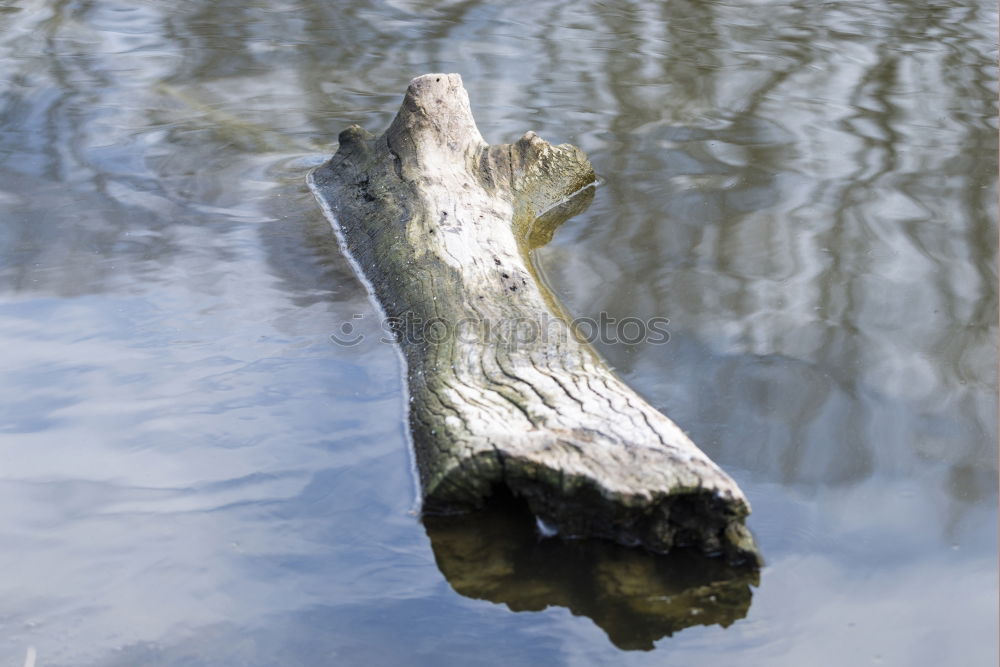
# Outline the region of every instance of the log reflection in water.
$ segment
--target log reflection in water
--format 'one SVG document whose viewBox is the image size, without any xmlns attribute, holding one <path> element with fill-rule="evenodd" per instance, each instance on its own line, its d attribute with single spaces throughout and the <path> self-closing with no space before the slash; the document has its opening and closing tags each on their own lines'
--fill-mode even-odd
<svg viewBox="0 0 1000 667">
<path fill-rule="evenodd" d="M 513 611 L 540 611 L 549 606 L 564 606 L 575 615 L 590 617 L 619 649 L 651 650 L 655 641 L 694 625 L 718 625 L 725 627 L 746 616 L 752 600 L 751 587 L 759 583 L 759 569 L 749 566 L 730 566 L 722 558 L 709 558 L 684 548 L 663 556 L 601 540 L 567 540 L 541 537 L 527 508 L 506 496 L 477 513 L 453 516 L 425 516 L 424 522 L 438 566 L 454 590 L 464 596 L 506 605 Z"/>
</svg>

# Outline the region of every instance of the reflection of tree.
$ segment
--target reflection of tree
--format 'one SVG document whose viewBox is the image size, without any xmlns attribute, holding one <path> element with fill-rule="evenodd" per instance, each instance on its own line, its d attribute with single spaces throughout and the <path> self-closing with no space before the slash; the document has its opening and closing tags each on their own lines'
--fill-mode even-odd
<svg viewBox="0 0 1000 667">
<path fill-rule="evenodd" d="M 995 417 L 982 398 L 995 388 L 994 325 L 996 318 L 994 194 L 996 169 L 994 60 L 982 51 L 983 9 L 883 3 L 768 5 L 766 19 L 714 2 L 659 3 L 635 2 L 593 5 L 621 42 L 621 54 L 602 63 L 606 93 L 613 98 L 613 150 L 592 155 L 607 180 L 594 205 L 620 220 L 615 226 L 589 225 L 577 237 L 599 251 L 611 287 L 604 293 L 582 295 L 578 302 L 622 314 L 668 314 L 674 324 L 745 358 L 752 375 L 718 376 L 704 373 L 714 360 L 674 357 L 671 375 L 709 375 L 705 400 L 718 402 L 718 418 L 702 401 L 700 413 L 730 424 L 737 408 L 755 405 L 762 423 L 779 414 L 763 434 L 771 441 L 748 447 L 741 428 L 721 437 L 717 457 L 755 469 L 762 457 L 779 463 L 785 482 L 841 483 L 869 478 L 883 461 L 906 468 L 952 441 L 944 457 L 957 480 L 969 477 L 957 471 L 983 464 L 995 470 Z M 659 350 L 641 355 L 606 349 L 617 367 L 635 372 Z M 783 368 L 809 368 L 807 374 L 776 375 L 772 360 L 784 357 Z M 842 453 L 840 464 L 830 464 L 829 446 Z M 774 375 L 773 385 L 756 383 L 756 375 Z"/>
<path fill-rule="evenodd" d="M 728 566 L 721 558 L 709 558 L 682 550 L 664 557 L 602 541 L 565 541 L 558 539 L 539 539 L 528 511 L 505 501 L 472 515 L 445 517 L 425 517 L 424 521 L 439 568 L 459 594 L 506 605 L 513 611 L 540 611 L 549 606 L 566 606 L 573 614 L 589 617 L 606 632 L 613 643 L 623 649 L 651 649 L 656 640 L 695 625 L 729 625 L 745 616 L 751 601 L 751 586 L 757 585 L 758 575 L 756 568 Z"/>
<path fill-rule="evenodd" d="M 139 283 L 171 260 L 180 248 L 169 230 L 182 215 L 155 176 L 142 165 L 143 133 L 131 127 L 138 108 L 149 99 L 148 91 L 124 93 L 129 87 L 122 70 L 125 59 L 111 39 L 115 31 L 102 32 L 101 6 L 92 2 L 73 3 L 58 0 L 41 11 L 11 12 L 9 29 L 0 34 L 0 51 L 11 80 L 15 83 L 0 102 L 0 154 L 5 165 L 0 189 L 8 194 L 0 253 L 0 281 L 6 289 L 74 295 L 101 290 L 107 283 L 128 276 Z"/>
</svg>

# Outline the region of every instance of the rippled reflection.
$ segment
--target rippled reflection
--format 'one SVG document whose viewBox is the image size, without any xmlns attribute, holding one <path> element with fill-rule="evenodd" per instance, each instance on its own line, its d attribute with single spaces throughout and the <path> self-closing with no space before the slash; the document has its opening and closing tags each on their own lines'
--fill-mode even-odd
<svg viewBox="0 0 1000 667">
<path fill-rule="evenodd" d="M 0 664 L 22 664 L 28 645 L 38 648 L 38 664 L 661 664 L 666 659 L 694 664 L 996 664 L 997 7 L 990 3 L 482 2 L 198 2 L 18 0 L 0 8 L 0 475 Z M 755 506 L 751 524 L 769 560 L 749 608 L 749 581 L 715 567 L 620 553 L 610 546 L 537 543 L 519 528 L 487 516 L 462 528 L 417 521 L 397 362 L 373 311 L 304 185 L 305 172 L 334 151 L 336 134 L 348 124 L 385 128 L 410 77 L 429 71 L 461 72 L 485 138 L 505 143 L 532 129 L 548 140 L 581 145 L 603 178 L 590 206 L 537 251 L 538 267 L 574 316 L 669 317 L 669 344 L 604 347 L 609 362 L 739 480 Z M 368 337 L 357 348 L 334 347 L 327 335 L 348 320 Z M 468 567 L 477 553 L 500 569 Z M 678 605 L 643 607 L 667 595 Z"/>
</svg>

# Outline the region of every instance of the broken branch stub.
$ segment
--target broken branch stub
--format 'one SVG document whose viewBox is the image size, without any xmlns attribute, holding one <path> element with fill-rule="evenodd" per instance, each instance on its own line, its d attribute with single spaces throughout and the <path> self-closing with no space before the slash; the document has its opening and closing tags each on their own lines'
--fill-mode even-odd
<svg viewBox="0 0 1000 667">
<path fill-rule="evenodd" d="M 677 545 L 691 545 L 735 559 L 757 559 L 757 548 L 744 524 L 750 506 L 740 489 L 677 426 L 618 379 L 587 344 L 575 336 L 554 296 L 542 286 L 531 268 L 528 250 L 547 241 L 558 224 L 588 203 L 596 177 L 583 152 L 571 145 L 552 146 L 530 131 L 513 144 L 488 146 L 477 129 L 458 74 L 429 74 L 412 80 L 397 116 L 384 134 L 375 136 L 354 125 L 340 134 L 337 154 L 309 175 L 309 184 L 396 333 L 406 365 L 410 426 L 426 513 L 478 509 L 500 484 L 522 499 L 537 517 L 566 536 L 599 536 L 664 552 Z"/>
</svg>

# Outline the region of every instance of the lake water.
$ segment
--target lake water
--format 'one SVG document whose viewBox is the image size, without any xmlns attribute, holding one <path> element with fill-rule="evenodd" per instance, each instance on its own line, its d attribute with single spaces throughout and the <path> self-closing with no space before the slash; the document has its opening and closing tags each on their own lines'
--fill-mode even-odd
<svg viewBox="0 0 1000 667">
<path fill-rule="evenodd" d="M 416 2 L 18 0 L 0 3 L 0 655 L 0 665 L 75 665 L 810 665 L 991 666 L 997 663 L 997 8 L 989 2 Z M 755 507 L 749 522 L 767 561 L 758 577 L 682 553 L 662 559 L 605 544 L 540 540 L 522 517 L 492 512 L 461 520 L 420 521 L 405 429 L 400 369 L 392 346 L 381 343 L 378 317 L 305 185 L 305 174 L 335 151 L 337 133 L 352 122 L 381 132 L 393 117 L 410 77 L 435 72 L 461 72 L 483 135 L 498 144 L 529 131 L 584 149 L 604 181 L 588 211 L 566 223 L 537 255 L 538 265 L 574 317 L 668 317 L 669 344 L 605 345 L 599 350 L 628 383 L 671 417 L 741 484 Z M 368 337 L 349 349 L 329 340 L 346 321 Z"/>
</svg>

